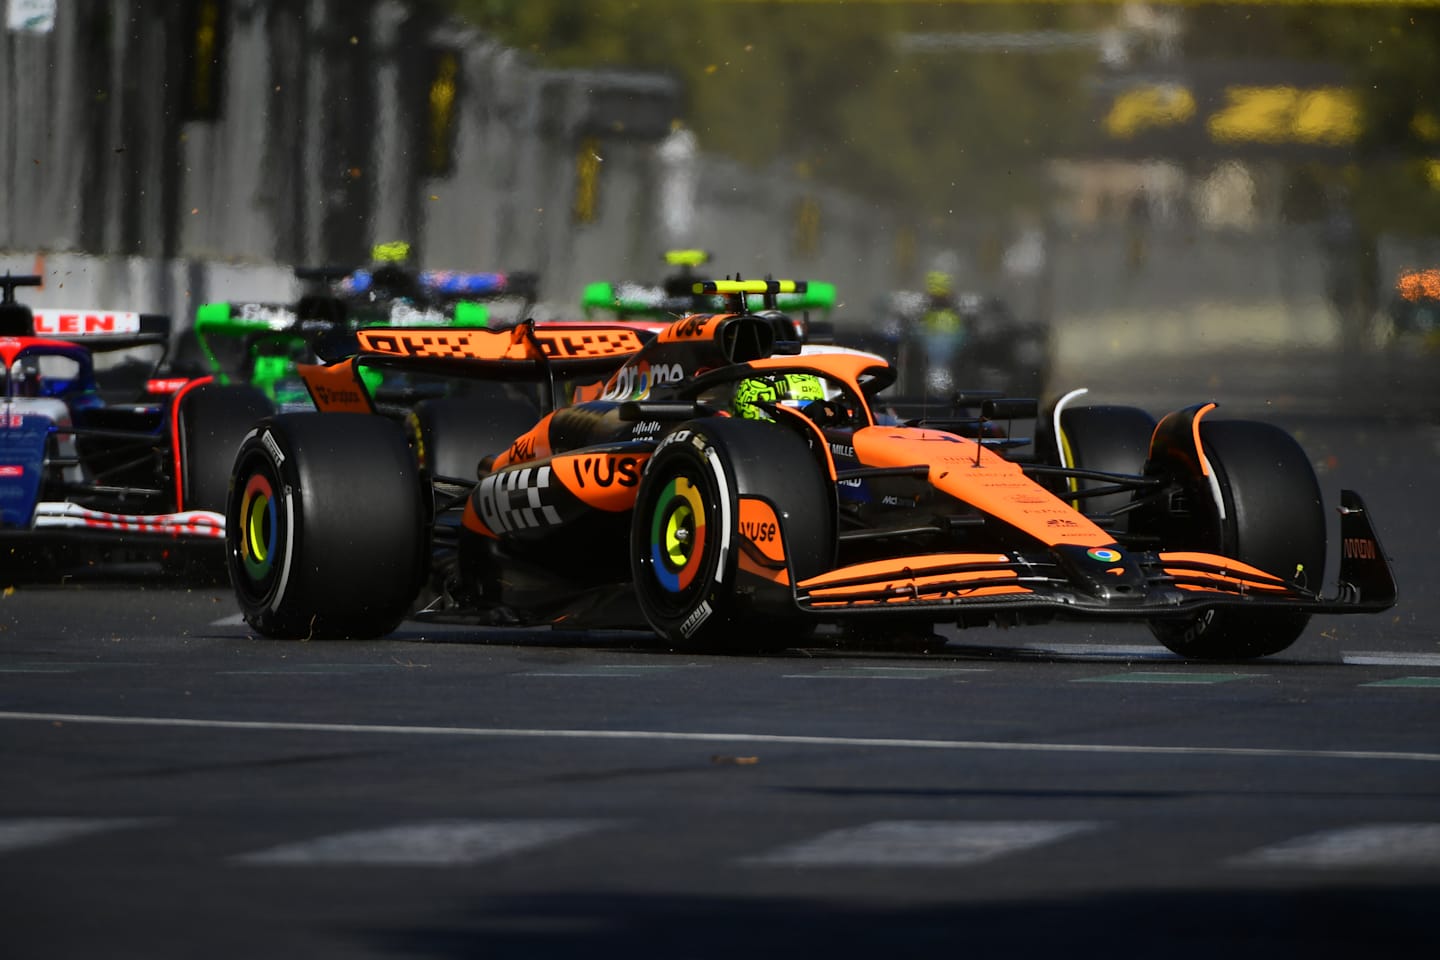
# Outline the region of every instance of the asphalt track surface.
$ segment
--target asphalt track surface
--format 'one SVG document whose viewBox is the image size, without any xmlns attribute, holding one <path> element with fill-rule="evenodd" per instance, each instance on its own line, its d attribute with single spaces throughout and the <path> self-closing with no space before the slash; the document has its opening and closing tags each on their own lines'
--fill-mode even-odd
<svg viewBox="0 0 1440 960">
<path fill-rule="evenodd" d="M 1431 588 L 1440 533 L 1440 430 L 1425 422 L 1304 419 L 1288 422 L 1314 457 L 1327 497 L 1350 485 L 1365 496 L 1400 580 L 1401 604 L 1386 615 L 1318 618 L 1290 651 L 1257 662 L 1214 664 L 1180 661 L 1152 642 L 1143 627 L 1073 625 L 953 632 L 939 653 L 844 649 L 828 641 L 773 657 L 697 657 L 666 652 L 633 633 L 591 635 L 410 625 L 374 643 L 277 643 L 250 635 L 224 589 L 166 584 L 145 568 L 76 573 L 65 582 L 22 585 L 0 599 L 0 920 L 4 957 L 688 957 L 874 955 L 1262 957 L 1435 956 L 1440 943 L 1440 601 Z"/>
</svg>

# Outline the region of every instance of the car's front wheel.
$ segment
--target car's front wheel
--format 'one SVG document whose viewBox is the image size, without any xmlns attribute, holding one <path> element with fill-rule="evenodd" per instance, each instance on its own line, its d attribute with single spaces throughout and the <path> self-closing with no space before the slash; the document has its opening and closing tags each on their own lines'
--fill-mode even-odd
<svg viewBox="0 0 1440 960">
<path fill-rule="evenodd" d="M 804 579 L 824 571 L 835 559 L 834 497 L 804 437 L 779 424 L 716 418 L 687 423 L 668 436 L 648 463 L 638 491 L 631 536 L 631 564 L 637 598 L 650 626 L 674 648 L 733 652 L 780 648 L 805 638 L 811 625 L 793 605 L 789 578 Z"/>
<path fill-rule="evenodd" d="M 369 639 L 391 632 L 409 611 L 423 577 L 428 544 L 427 514 L 417 467 L 398 423 L 367 414 L 295 413 L 265 419 L 244 439 L 236 456 L 226 515 L 227 559 L 231 581 L 246 622 L 264 636 L 276 638 Z"/>
<path fill-rule="evenodd" d="M 1262 421 L 1201 421 L 1199 432 L 1204 455 L 1214 476 L 1221 503 L 1216 504 L 1208 486 L 1191 489 L 1191 500 L 1202 519 L 1188 528 L 1181 541 L 1166 543 L 1168 549 L 1197 549 L 1237 559 L 1318 593 L 1323 585 L 1326 555 L 1326 521 L 1319 484 L 1306 453 L 1285 430 Z M 1156 619 L 1149 624 L 1154 636 L 1171 651 L 1189 658 L 1215 660 L 1246 659 L 1270 655 L 1288 648 L 1303 633 L 1310 615 L 1283 610 L 1220 606 L 1185 617 Z"/>
</svg>

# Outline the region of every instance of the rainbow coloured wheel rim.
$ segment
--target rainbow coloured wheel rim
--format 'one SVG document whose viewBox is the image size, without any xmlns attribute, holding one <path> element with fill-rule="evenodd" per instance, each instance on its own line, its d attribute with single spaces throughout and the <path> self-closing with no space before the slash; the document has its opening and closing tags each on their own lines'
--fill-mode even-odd
<svg viewBox="0 0 1440 960">
<path fill-rule="evenodd" d="M 694 586 L 705 561 L 706 527 L 706 507 L 699 487 L 685 476 L 676 476 L 664 487 L 656 501 L 652 516 L 650 539 L 651 568 L 656 580 L 664 590 L 677 595 L 685 593 Z"/>
<path fill-rule="evenodd" d="M 289 548 L 285 526 L 283 488 L 271 465 L 265 457 L 251 454 L 237 468 L 227 516 L 227 539 L 231 580 L 243 602 L 261 604 L 266 603 L 279 582 Z"/>
<path fill-rule="evenodd" d="M 243 569 L 250 581 L 261 582 L 267 580 L 273 573 L 278 550 L 275 493 L 269 478 L 260 473 L 251 477 L 245 486 L 240 509 L 239 550 Z"/>
</svg>

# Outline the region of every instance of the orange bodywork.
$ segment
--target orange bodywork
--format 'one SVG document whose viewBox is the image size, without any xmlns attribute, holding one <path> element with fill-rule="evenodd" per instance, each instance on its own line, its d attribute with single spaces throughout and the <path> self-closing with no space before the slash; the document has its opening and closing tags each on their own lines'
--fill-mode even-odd
<svg viewBox="0 0 1440 960">
<path fill-rule="evenodd" d="M 866 466 L 885 467 L 928 465 L 931 486 L 1023 531 L 1046 545 L 1071 544 L 1089 547 L 1110 546 L 1115 538 L 1025 475 L 1020 464 L 1007 460 L 972 440 L 941 431 L 920 428 L 876 426 L 854 431 L 853 444 L 857 459 Z"/>
<path fill-rule="evenodd" d="M 597 324 L 558 325 L 528 327 L 521 325 L 508 330 L 441 328 L 365 328 L 356 332 L 362 352 L 385 356 L 440 358 L 522 362 L 543 359 L 621 357 L 638 352 L 643 345 L 640 334 L 628 327 Z"/>
<path fill-rule="evenodd" d="M 349 358 L 339 363 L 328 366 L 313 364 L 296 364 L 296 370 L 304 382 L 318 411 L 329 412 L 374 413 L 373 404 L 356 367 L 356 358 Z"/>
<path fill-rule="evenodd" d="M 498 539 L 496 534 L 483 522 L 476 509 L 473 499 L 467 499 L 462 516 L 462 524 L 464 528 L 480 535 L 494 539 Z"/>
<path fill-rule="evenodd" d="M 790 583 L 781 525 L 773 507 L 766 501 L 754 497 L 740 496 L 738 506 L 738 529 L 740 540 L 738 563 L 740 570 L 784 586 Z"/>
<path fill-rule="evenodd" d="M 1234 591 L 1267 591 L 1281 594 L 1290 592 L 1291 588 L 1275 575 L 1234 559 L 1209 554 L 1189 552 L 1166 552 L 1159 555 L 1165 575 L 1192 582 L 1175 584 L 1179 589 L 1192 590 L 1228 589 Z"/>
<path fill-rule="evenodd" d="M 713 340 L 722 324 L 731 318 L 734 314 L 719 314 L 713 315 L 697 314 L 680 319 L 666 326 L 658 335 L 658 341 L 664 343 L 687 342 Z"/>
<path fill-rule="evenodd" d="M 549 439 L 550 424 L 553 414 L 546 414 L 535 426 L 512 442 L 511 446 L 497 456 L 490 469 L 497 470 L 516 463 L 525 462 L 550 456 L 551 450 Z"/>
<path fill-rule="evenodd" d="M 608 512 L 619 512 L 632 509 L 635 502 L 640 476 L 651 454 L 647 453 L 583 453 L 556 455 L 551 459 L 552 475 L 575 497 L 593 508 Z"/>
</svg>

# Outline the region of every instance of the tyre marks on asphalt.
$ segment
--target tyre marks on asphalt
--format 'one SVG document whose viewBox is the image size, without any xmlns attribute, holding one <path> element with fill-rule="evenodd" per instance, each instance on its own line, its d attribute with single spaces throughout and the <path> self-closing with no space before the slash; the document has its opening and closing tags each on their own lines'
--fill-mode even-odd
<svg viewBox="0 0 1440 960">
<path fill-rule="evenodd" d="M 494 820 L 447 820 L 393 826 L 328 835 L 297 843 L 287 844 L 232 858 L 233 863 L 258 866 L 357 865 L 434 867 L 465 866 L 497 859 L 591 833 L 607 825 L 609 821 L 548 819 L 498 819 Z"/>
</svg>

